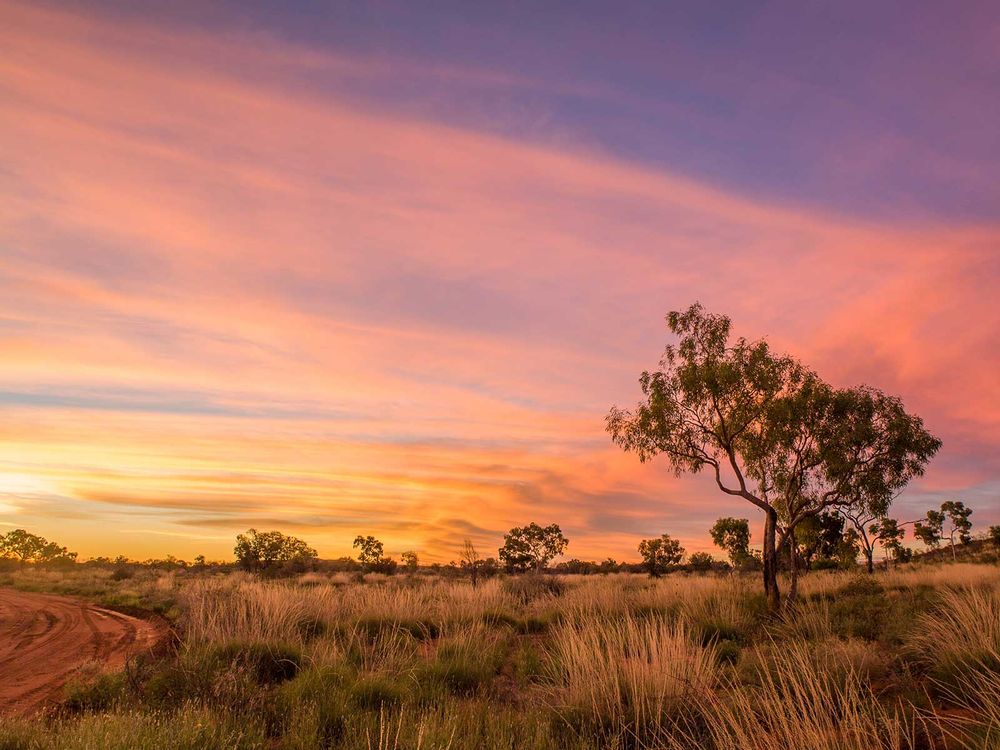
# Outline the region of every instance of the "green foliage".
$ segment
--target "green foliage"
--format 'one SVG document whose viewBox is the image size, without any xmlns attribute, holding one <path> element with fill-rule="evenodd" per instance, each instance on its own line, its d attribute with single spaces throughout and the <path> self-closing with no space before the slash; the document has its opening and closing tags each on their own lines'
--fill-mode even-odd
<svg viewBox="0 0 1000 750">
<path fill-rule="evenodd" d="M 893 560 L 900 561 L 905 554 L 902 542 L 905 535 L 904 530 L 895 519 L 885 517 L 871 525 L 870 530 L 873 540 L 878 540 Z"/>
<path fill-rule="evenodd" d="M 298 673 L 302 664 L 302 654 L 297 648 L 283 644 L 265 643 L 245 643 L 233 642 L 209 650 L 208 659 L 222 666 L 246 670 L 258 685 L 272 685 L 293 679 Z"/>
<path fill-rule="evenodd" d="M 812 568 L 815 560 L 835 560 L 842 551 L 841 544 L 844 539 L 844 518 L 831 513 L 821 513 L 814 516 L 807 517 L 800 522 L 795 533 L 795 539 L 798 546 L 798 555 L 807 568 Z"/>
<path fill-rule="evenodd" d="M 738 663 L 742 650 L 739 643 L 731 640 L 722 640 L 715 643 L 715 652 L 719 663 L 734 665 Z"/>
<path fill-rule="evenodd" d="M 245 533 L 238 535 L 234 552 L 238 566 L 246 570 L 257 573 L 273 572 L 280 565 L 294 563 L 303 565 L 317 557 L 317 552 L 300 539 L 285 535 L 278 531 L 260 532 L 252 528 Z"/>
<path fill-rule="evenodd" d="M 419 559 L 417 553 L 412 551 L 404 551 L 401 555 L 401 560 L 404 567 L 408 573 L 412 573 L 416 572 L 419 566 Z"/>
<path fill-rule="evenodd" d="M 562 533 L 558 523 L 543 527 L 533 522 L 526 526 L 512 528 L 504 537 L 504 543 L 499 552 L 500 562 L 511 572 L 522 572 L 533 569 L 537 571 L 544 569 L 551 560 L 564 552 L 568 544 L 568 540 Z"/>
<path fill-rule="evenodd" d="M 926 512 L 926 520 L 922 522 L 917 522 L 914 527 L 914 536 L 927 546 L 931 548 L 936 548 L 940 546 L 945 515 L 943 512 L 932 510 Z"/>
<path fill-rule="evenodd" d="M 435 621 L 428 619 L 421 620 L 408 618 L 400 619 L 389 617 L 363 617 L 356 621 L 353 627 L 358 631 L 366 634 L 370 641 L 385 633 L 394 632 L 402 632 L 418 640 L 427 640 L 436 638 L 439 634 L 439 626 Z"/>
<path fill-rule="evenodd" d="M 63 709 L 71 713 L 96 712 L 108 711 L 126 698 L 128 685 L 125 673 L 99 675 L 96 679 L 88 681 L 71 681 L 64 690 Z"/>
<path fill-rule="evenodd" d="M 371 535 L 365 536 L 358 535 L 354 540 L 353 547 L 359 549 L 358 561 L 367 571 L 391 575 L 396 571 L 397 565 L 396 561 L 383 555 L 383 543 Z M 412 570 L 416 570 L 417 562 L 416 553 L 404 553 L 412 556 Z"/>
<path fill-rule="evenodd" d="M 76 561 L 77 553 L 69 551 L 65 548 L 23 529 L 14 529 L 0 536 L 0 559 L 15 559 L 23 565 L 28 563 L 52 565 L 71 565 Z"/>
<path fill-rule="evenodd" d="M 376 564 L 383 557 L 383 543 L 371 535 L 365 536 L 357 535 L 353 542 L 353 547 L 359 550 L 358 561 L 365 566 Z"/>
<path fill-rule="evenodd" d="M 503 655 L 503 649 L 497 644 L 446 643 L 439 647 L 434 658 L 423 670 L 422 680 L 438 683 L 448 692 L 454 695 L 466 696 L 473 695 L 488 686 L 501 666 Z"/>
<path fill-rule="evenodd" d="M 995 547 L 1000 548 L 1000 525 L 994 525 L 989 527 L 989 538 L 992 543 Z"/>
<path fill-rule="evenodd" d="M 749 546 L 751 536 L 748 519 L 740 519 L 729 517 L 719 518 L 710 530 L 710 534 L 715 545 L 726 551 L 729 555 L 730 561 L 734 568 L 742 568 L 751 557 Z"/>
<path fill-rule="evenodd" d="M 643 561 L 643 567 L 651 577 L 658 577 L 668 571 L 672 567 L 681 562 L 684 554 L 684 550 L 678 541 L 673 539 L 666 533 L 657 538 L 641 540 L 638 549 Z"/>
<path fill-rule="evenodd" d="M 380 708 L 396 706 L 404 701 L 405 693 L 395 680 L 385 676 L 375 675 L 359 679 L 349 689 L 350 698 L 354 704 L 360 708 L 379 710 Z"/>
<path fill-rule="evenodd" d="M 281 685 L 275 692 L 268 716 L 269 734 L 275 737 L 289 734 L 288 739 L 299 740 L 288 744 L 296 744 L 302 747 L 328 747 L 342 739 L 345 731 L 347 714 L 345 687 L 351 684 L 351 677 L 344 670 L 326 667 L 303 670 L 295 679 Z"/>
<path fill-rule="evenodd" d="M 692 570 L 704 572 L 712 569 L 716 562 L 708 552 L 696 552 L 691 555 L 689 559 L 688 564 Z"/>
<path fill-rule="evenodd" d="M 192 701 L 208 704 L 239 707 L 252 697 L 259 694 L 260 688 L 276 685 L 294 678 L 302 667 L 302 653 L 293 647 L 275 643 L 250 643 L 232 642 L 187 650 L 174 662 L 165 664 L 150 676 L 144 687 L 144 693 L 152 703 L 166 707 L 176 707 Z"/>
<path fill-rule="evenodd" d="M 906 413 L 900 400 L 867 386 L 836 390 L 793 358 L 772 354 L 765 340 L 731 339 L 731 321 L 726 316 L 710 315 L 697 303 L 684 312 L 670 312 L 667 325 L 680 341 L 667 346 L 658 372 L 643 372 L 639 381 L 644 398 L 633 411 L 613 407 L 607 416 L 607 428 L 615 443 L 645 461 L 663 453 L 676 474 L 695 473 L 707 468 L 722 492 L 745 499 L 766 512 L 763 559 L 765 588 L 772 608 L 778 606 L 774 528 L 780 518 L 784 536 L 791 535 L 798 524 L 826 509 L 861 505 L 882 516 L 894 496 L 914 477 L 922 474 L 925 465 L 941 445 L 939 440 L 926 431 L 920 418 Z"/>
<path fill-rule="evenodd" d="M 941 512 L 945 514 L 950 524 L 950 528 L 948 532 L 952 547 L 954 547 L 956 533 L 961 544 L 966 545 L 971 542 L 971 532 L 972 524 L 970 520 L 972 509 L 967 507 L 962 501 L 946 501 L 941 506 Z"/>
</svg>

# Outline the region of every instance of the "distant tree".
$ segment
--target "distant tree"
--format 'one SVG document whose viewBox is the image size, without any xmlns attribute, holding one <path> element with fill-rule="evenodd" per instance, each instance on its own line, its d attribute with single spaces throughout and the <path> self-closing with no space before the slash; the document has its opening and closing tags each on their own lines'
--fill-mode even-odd
<svg viewBox="0 0 1000 750">
<path fill-rule="evenodd" d="M 651 577 L 658 577 L 665 573 L 672 567 L 680 563 L 684 554 L 684 550 L 678 541 L 673 539 L 666 533 L 657 538 L 641 540 L 638 549 L 643 561 L 643 567 Z"/>
<path fill-rule="evenodd" d="M 277 531 L 259 532 L 253 528 L 237 536 L 234 551 L 238 567 L 256 573 L 271 573 L 279 566 L 290 563 L 304 564 L 317 558 L 317 552 L 300 539 Z"/>
<path fill-rule="evenodd" d="M 57 544 L 53 542 L 47 542 L 37 554 L 35 560 L 38 564 L 59 566 L 75 564 L 77 553 L 68 551 L 66 547 Z"/>
<path fill-rule="evenodd" d="M 814 559 L 831 560 L 837 557 L 839 545 L 843 537 L 844 519 L 831 513 L 822 513 L 815 516 L 808 517 L 801 522 L 796 532 L 796 537 L 799 547 L 797 552 L 807 569 L 811 567 Z"/>
<path fill-rule="evenodd" d="M 354 539 L 353 547 L 359 550 L 358 561 L 364 569 L 370 572 L 392 575 L 396 572 L 397 564 L 395 560 L 383 555 L 384 548 L 382 542 L 370 535 L 366 536 L 359 535 Z"/>
<path fill-rule="evenodd" d="M 924 429 L 921 419 L 906 413 L 900 400 L 868 387 L 834 389 L 793 358 L 773 355 L 765 341 L 730 340 L 731 322 L 726 316 L 710 315 L 697 303 L 684 312 L 670 312 L 667 323 L 680 342 L 667 346 L 658 371 L 640 375 L 644 399 L 634 410 L 610 409 L 606 427 L 619 447 L 637 453 L 642 462 L 664 453 L 676 475 L 708 469 L 721 492 L 745 499 L 764 513 L 763 556 L 763 585 L 771 609 L 779 607 L 778 553 L 804 519 L 841 506 L 866 505 L 876 510 L 887 507 L 895 493 L 921 472 L 941 443 Z M 794 568 L 789 597 L 793 599 L 796 587 Z"/>
<path fill-rule="evenodd" d="M 994 525 L 989 527 L 989 538 L 994 546 L 1000 548 L 1000 525 Z"/>
<path fill-rule="evenodd" d="M 885 517 L 870 525 L 869 530 L 869 535 L 872 545 L 877 541 L 883 548 L 888 559 L 901 563 L 907 555 L 902 543 L 905 533 L 904 528 L 894 519 Z M 871 572 L 873 561 L 866 550 L 866 557 L 868 564 L 869 572 Z"/>
<path fill-rule="evenodd" d="M 926 520 L 914 522 L 914 535 L 918 539 L 925 545 L 930 548 L 935 549 L 939 547 L 942 539 L 943 527 L 945 520 L 945 512 L 930 510 L 926 514 Z"/>
<path fill-rule="evenodd" d="M 740 519 L 728 517 L 718 519 L 710 531 L 714 544 L 727 552 L 734 568 L 742 568 L 752 557 L 749 547 L 750 539 L 749 519 Z"/>
<path fill-rule="evenodd" d="M 22 529 L 14 529 L 2 537 L 2 546 L 4 557 L 16 559 L 23 565 L 33 561 L 46 544 L 45 539 Z"/>
<path fill-rule="evenodd" d="M 501 570 L 500 564 L 496 558 L 491 556 L 480 561 L 479 567 L 480 577 L 485 578 L 489 578 L 498 575 Z"/>
<path fill-rule="evenodd" d="M 972 524 L 969 518 L 972 513 L 972 509 L 967 507 L 962 501 L 946 501 L 941 506 L 941 512 L 945 514 L 949 527 L 946 532 L 950 541 L 950 546 L 954 559 L 956 558 L 955 545 L 955 536 L 958 535 L 959 541 L 964 546 L 971 542 L 971 532 Z"/>
<path fill-rule="evenodd" d="M 463 546 L 460 555 L 460 565 L 463 571 L 467 573 L 474 588 L 478 585 L 479 576 L 482 565 L 482 561 L 473 543 L 469 538 L 463 539 Z"/>
<path fill-rule="evenodd" d="M 707 571 L 712 569 L 715 564 L 715 561 L 710 553 L 704 552 L 696 552 L 689 556 L 688 564 L 692 570 L 699 571 Z"/>
<path fill-rule="evenodd" d="M 857 559 L 860 543 L 860 537 L 855 529 L 849 527 L 845 531 L 838 544 L 836 556 L 838 567 L 844 570 L 853 570 L 857 564 Z"/>
<path fill-rule="evenodd" d="M 69 551 L 65 548 L 38 535 L 33 534 L 23 529 L 14 529 L 0 536 L 0 559 L 17 559 L 22 566 L 30 563 L 51 565 L 70 564 L 74 563 L 77 557 L 77 553 Z"/>
<path fill-rule="evenodd" d="M 398 565 L 395 560 L 388 556 L 384 556 L 375 562 L 365 565 L 365 569 L 371 572 L 390 576 L 396 573 Z"/>
<path fill-rule="evenodd" d="M 419 566 L 419 559 L 417 553 L 413 551 L 404 551 L 401 555 L 401 560 L 404 567 L 408 573 L 415 573 Z"/>
<path fill-rule="evenodd" d="M 537 571 L 543 570 L 552 559 L 564 552 L 568 542 L 557 523 L 542 528 L 536 522 L 526 526 L 512 528 L 504 537 L 504 543 L 499 552 L 500 560 L 509 572 L 522 572 L 533 568 Z"/>
<path fill-rule="evenodd" d="M 868 573 L 874 573 L 874 554 L 876 545 L 881 545 L 891 559 L 900 562 L 903 548 L 901 542 L 905 535 L 904 526 L 913 522 L 899 522 L 880 512 L 874 512 L 866 506 L 855 506 L 838 509 L 841 516 L 852 525 L 857 535 L 857 540 L 865 559 Z"/>
<path fill-rule="evenodd" d="M 606 574 L 618 572 L 620 568 L 620 563 L 612 558 L 609 557 L 600 563 L 598 567 L 598 571 L 603 574 Z"/>
<path fill-rule="evenodd" d="M 358 535 L 354 540 L 353 547 L 360 550 L 358 556 L 358 561 L 364 565 L 370 565 L 377 564 L 383 556 L 383 544 L 372 535 L 364 536 Z"/>
</svg>

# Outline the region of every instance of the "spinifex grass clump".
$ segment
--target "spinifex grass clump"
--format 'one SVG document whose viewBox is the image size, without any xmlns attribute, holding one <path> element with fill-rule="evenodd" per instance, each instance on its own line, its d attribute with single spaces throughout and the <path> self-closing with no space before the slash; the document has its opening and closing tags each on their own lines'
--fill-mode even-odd
<svg viewBox="0 0 1000 750">
<path fill-rule="evenodd" d="M 551 657 L 552 704 L 555 711 L 581 731 L 649 740 L 670 729 L 673 724 L 692 715 L 718 682 L 714 652 L 699 645 L 686 623 L 626 617 L 613 620 L 561 625 L 552 632 Z"/>
<path fill-rule="evenodd" d="M 701 717 L 699 729 L 676 733 L 664 744 L 672 750 L 688 750 L 693 747 L 721 750 L 786 750 L 790 748 L 808 748 L 812 750 L 906 750 L 915 746 L 916 730 L 914 720 L 897 706 L 882 704 L 859 675 L 846 666 L 847 674 L 838 679 L 830 679 L 814 649 L 807 644 L 794 642 L 777 645 L 758 657 L 767 667 L 759 670 L 752 685 L 728 680 L 720 690 L 706 692 L 699 706 Z"/>
<path fill-rule="evenodd" d="M 992 675 L 1000 684 L 1000 592 L 994 587 L 977 586 L 942 591 L 937 608 L 920 617 L 908 640 L 909 650 L 915 660 L 925 666 L 937 687 L 950 690 L 965 684 L 973 673 Z"/>
</svg>

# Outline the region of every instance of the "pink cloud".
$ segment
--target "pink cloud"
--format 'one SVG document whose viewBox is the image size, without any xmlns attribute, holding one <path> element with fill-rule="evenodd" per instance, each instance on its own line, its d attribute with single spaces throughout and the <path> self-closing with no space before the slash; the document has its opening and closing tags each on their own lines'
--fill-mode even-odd
<svg viewBox="0 0 1000 750">
<path fill-rule="evenodd" d="M 370 109 L 299 84 L 306 70 L 381 76 L 386 69 L 258 39 L 214 40 L 8 5 L 0 13 L 0 131 L 7 149 L 0 184 L 0 350 L 4 356 L 0 471 L 40 475 L 60 493 L 120 525 L 124 512 L 147 513 L 161 532 L 185 524 L 282 520 L 320 535 L 327 553 L 346 553 L 351 529 L 362 523 L 389 539 L 448 557 L 442 536 L 475 507 L 478 528 L 496 531 L 536 516 L 562 522 L 576 533 L 573 556 L 631 555 L 636 535 L 671 530 L 697 549 L 713 516 L 741 513 L 697 477 L 679 482 L 614 450 L 601 429 L 606 408 L 635 398 L 638 370 L 655 365 L 665 340 L 662 314 L 697 299 L 734 317 L 739 333 L 769 336 L 837 382 L 869 382 L 901 395 L 946 442 L 923 487 L 970 491 L 996 482 L 997 356 L 990 340 L 1000 323 L 992 297 L 1000 229 L 993 226 L 881 226 L 755 201 L 675 175 L 581 151 L 562 151 Z M 165 552 L 172 538 L 161 535 L 128 543 Z"/>
</svg>

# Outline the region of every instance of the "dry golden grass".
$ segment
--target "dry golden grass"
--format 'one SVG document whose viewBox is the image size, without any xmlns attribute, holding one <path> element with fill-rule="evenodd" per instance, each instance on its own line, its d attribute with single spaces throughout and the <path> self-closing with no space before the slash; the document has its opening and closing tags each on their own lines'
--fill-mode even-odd
<svg viewBox="0 0 1000 750">
<path fill-rule="evenodd" d="M 758 672 L 757 684 L 731 683 L 726 690 L 709 693 L 703 706 L 704 724 L 714 750 L 787 750 L 792 747 L 813 750 L 904 750 L 915 745 L 916 727 L 903 712 L 879 702 L 861 675 L 854 671 L 850 661 L 835 659 L 846 672 L 840 679 L 830 679 L 827 664 L 808 643 L 790 642 L 770 649 L 757 657 L 769 667 Z M 676 750 L 698 747 L 701 738 L 683 733 L 667 739 L 666 746 Z"/>
<path fill-rule="evenodd" d="M 542 750 L 594 750 L 608 746 L 631 750 L 788 750 L 968 750 L 1000 747 L 1000 567 L 983 565 L 906 566 L 874 575 L 816 572 L 801 577 L 799 606 L 774 619 L 763 612 L 757 576 L 671 575 L 659 580 L 633 575 L 486 580 L 476 587 L 455 579 L 305 574 L 297 579 L 266 581 L 243 574 L 197 575 L 140 570 L 133 578 L 114 582 L 105 570 L 56 573 L 25 571 L 19 585 L 134 601 L 176 599 L 184 642 L 179 657 L 187 679 L 195 679 L 201 664 L 217 669 L 219 655 L 236 642 L 284 647 L 301 658 L 302 674 L 279 688 L 246 684 L 247 675 L 234 672 L 233 701 L 168 704 L 187 735 L 208 726 L 206 747 L 293 748 L 431 748 L 530 747 Z M 123 708 L 107 712 L 108 747 L 122 747 L 128 721 L 151 737 L 169 736 L 170 715 L 148 687 Z M 99 735 L 99 713 L 48 728 L 20 724 L 9 730 L 43 738 L 11 747 L 61 747 Z M 277 700 L 291 713 L 278 730 L 257 715 Z"/>
</svg>

